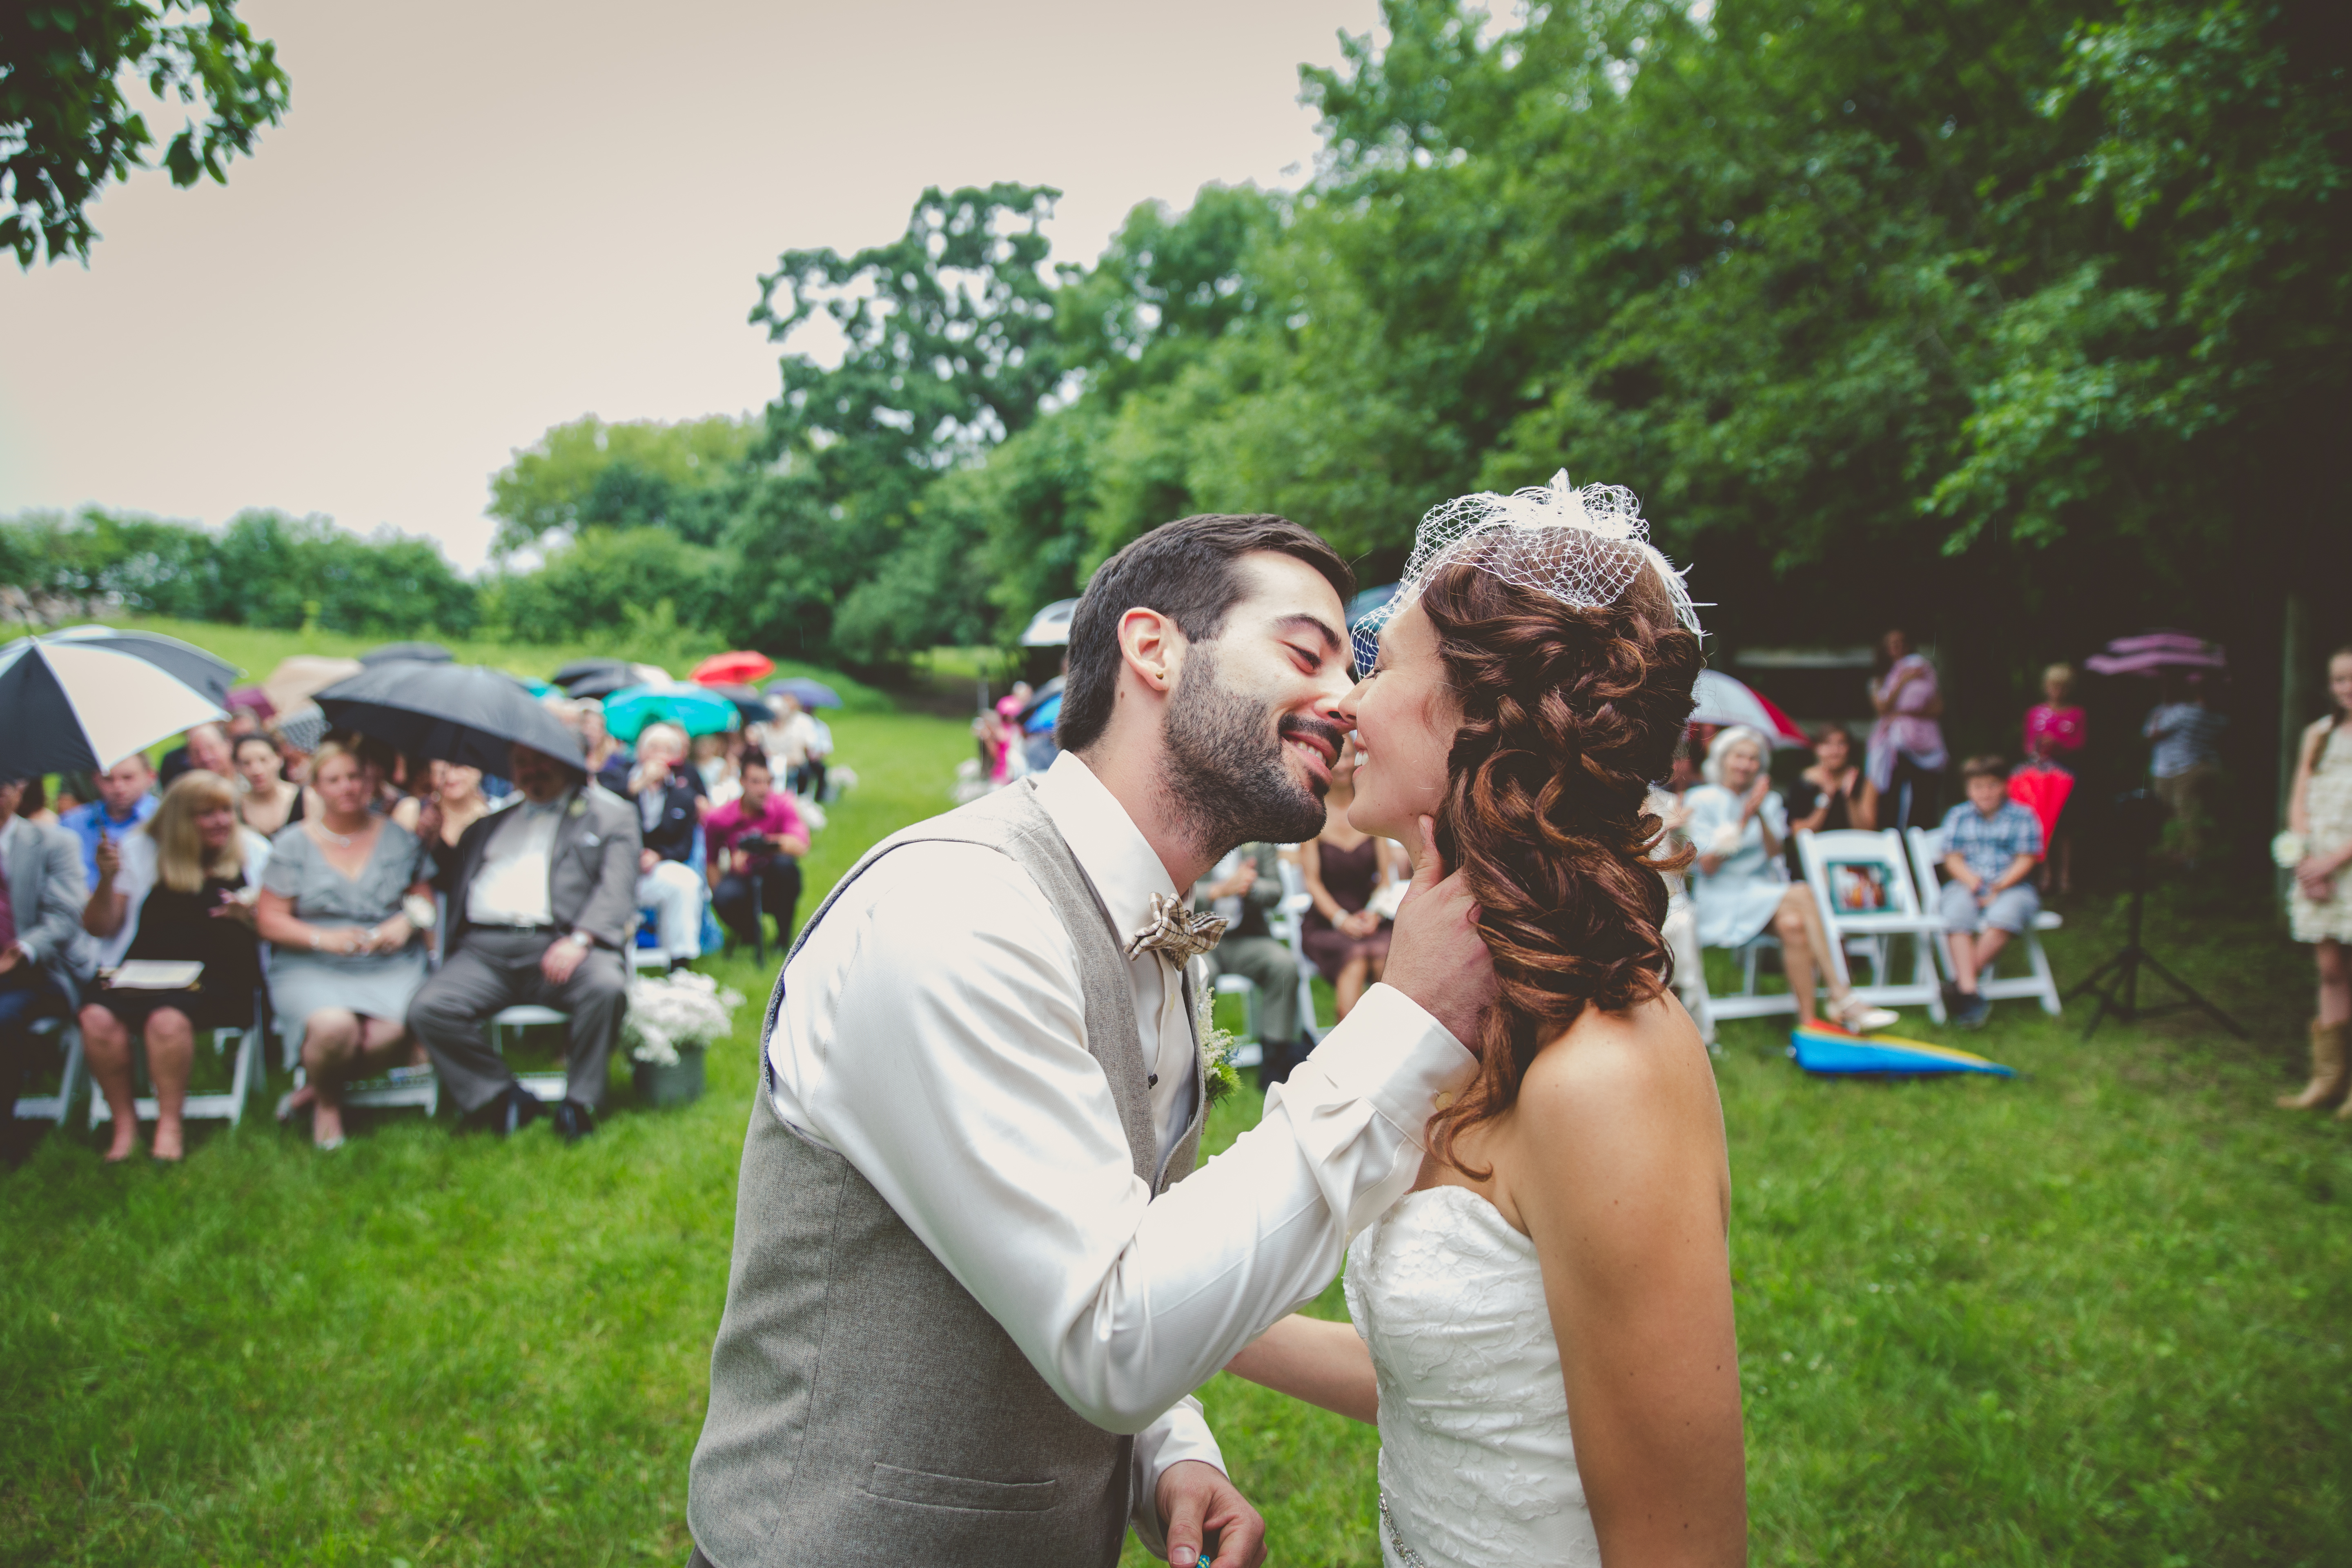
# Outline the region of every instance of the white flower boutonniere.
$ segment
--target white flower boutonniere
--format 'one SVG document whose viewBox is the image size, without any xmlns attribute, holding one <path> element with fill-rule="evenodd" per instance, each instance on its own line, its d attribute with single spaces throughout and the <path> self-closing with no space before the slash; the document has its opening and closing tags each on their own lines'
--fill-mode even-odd
<svg viewBox="0 0 2352 1568">
<path fill-rule="evenodd" d="M 1233 1058 L 1238 1045 L 1235 1036 L 1213 1024 L 1213 998 L 1204 975 L 1197 977 L 1194 986 L 1194 1014 L 1199 1022 L 1199 1046 L 1206 1100 L 1210 1106 L 1240 1088 L 1240 1076 Z"/>
</svg>

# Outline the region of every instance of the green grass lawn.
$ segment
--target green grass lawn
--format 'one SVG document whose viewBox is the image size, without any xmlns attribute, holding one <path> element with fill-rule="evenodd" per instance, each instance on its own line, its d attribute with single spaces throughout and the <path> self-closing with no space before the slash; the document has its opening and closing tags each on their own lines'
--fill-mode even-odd
<svg viewBox="0 0 2352 1568">
<path fill-rule="evenodd" d="M 2158 899 L 2150 940 L 2256 1029 L 2246 1045 L 2185 1019 L 2105 1028 L 2088 1045 L 2021 1002 L 1963 1043 L 2025 1070 L 2024 1078 L 1874 1085 L 1804 1079 L 1765 1023 L 1727 1026 L 1719 1067 L 1735 1178 L 1734 1246 L 1757 1562 L 1781 1564 L 2352 1563 L 2352 1139 L 2341 1124 L 2271 1109 L 2297 1054 L 2308 970 L 2257 905 L 2207 892 Z M 621 1072 L 602 1132 L 570 1149 L 540 1127 L 506 1144 L 402 1113 L 356 1117 L 351 1143 L 326 1158 L 267 1121 L 275 1081 L 239 1131 L 201 1125 L 184 1167 L 103 1168 L 86 1135 L 50 1136 L 0 1190 L 0 1563 L 582 1563 L 683 1562 L 685 1470 L 705 1402 L 708 1347 L 723 1297 L 740 1142 L 754 1079 L 753 1034 L 769 978 L 740 956 L 706 965 L 750 997 L 693 1107 L 639 1110 Z M 1235 1477 L 1268 1516 L 1276 1563 L 1376 1564 L 1372 1432 L 1220 1376 L 1203 1393 Z M 816 843 L 803 913 L 873 837 L 938 809 L 970 735 L 950 720 L 852 712 L 835 729 L 861 782 Z M 2052 946 L 2062 978 L 2084 973 L 2118 937 L 2106 905 L 2088 902 Z M 1215 1115 L 1212 1146 L 1228 1143 L 1258 1109 L 1250 1092 Z"/>
</svg>

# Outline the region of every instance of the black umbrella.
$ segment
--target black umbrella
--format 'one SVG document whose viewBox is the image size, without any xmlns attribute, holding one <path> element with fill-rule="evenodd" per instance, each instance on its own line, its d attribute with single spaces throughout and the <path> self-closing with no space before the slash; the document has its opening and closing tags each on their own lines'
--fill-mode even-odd
<svg viewBox="0 0 2352 1568">
<path fill-rule="evenodd" d="M 632 668 L 628 660 L 611 658 L 592 658 L 568 662 L 555 670 L 551 678 L 551 684 L 570 690 L 575 683 L 594 677 L 614 673 L 628 674 Z"/>
<path fill-rule="evenodd" d="M 586 765 L 577 736 L 509 674 L 480 666 L 394 662 L 377 665 L 319 692 L 315 700 L 331 724 L 380 739 L 402 752 L 472 766 L 497 776 L 509 774 L 509 745 L 519 742 L 579 769 Z"/>
<path fill-rule="evenodd" d="M 618 668 L 589 675 L 579 679 L 565 688 L 567 694 L 574 698 L 604 698 L 614 692 L 646 683 L 634 672 L 632 668 L 625 665 Z"/>
<path fill-rule="evenodd" d="M 358 656 L 361 663 L 371 667 L 383 663 L 395 661 L 410 661 L 430 663 L 451 663 L 455 658 L 447 647 L 436 643 L 419 641 L 404 641 L 386 644 L 370 649 Z"/>
<path fill-rule="evenodd" d="M 0 776 L 27 777 L 52 772 L 98 772 L 169 735 L 226 716 L 226 699 L 236 669 L 208 653 L 166 636 L 92 625 L 20 639 L 0 648 Z"/>
<path fill-rule="evenodd" d="M 743 684 L 709 685 L 707 689 L 733 702 L 746 722 L 764 722 L 774 720 L 775 712 L 766 698 L 754 687 Z"/>
</svg>

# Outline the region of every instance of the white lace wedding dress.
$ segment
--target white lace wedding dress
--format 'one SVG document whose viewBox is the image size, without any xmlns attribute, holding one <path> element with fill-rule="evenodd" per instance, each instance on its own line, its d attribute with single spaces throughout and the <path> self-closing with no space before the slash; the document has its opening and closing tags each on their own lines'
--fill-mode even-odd
<svg viewBox="0 0 2352 1568">
<path fill-rule="evenodd" d="M 1509 1226 L 1491 1203 L 1462 1187 L 1441 1185 L 1406 1194 L 1353 1240 L 1349 1254 L 1344 1289 L 1351 1316 L 1374 1361 L 1379 1386 L 1381 1531 L 1386 1568 L 1596 1568 L 1601 1560 L 1573 1453 L 1560 1363 L 1533 1242 Z"/>
</svg>

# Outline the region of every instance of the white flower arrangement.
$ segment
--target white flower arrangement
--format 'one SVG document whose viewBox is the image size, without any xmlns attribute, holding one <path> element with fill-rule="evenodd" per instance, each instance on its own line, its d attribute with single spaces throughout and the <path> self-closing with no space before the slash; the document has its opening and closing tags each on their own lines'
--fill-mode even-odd
<svg viewBox="0 0 2352 1568">
<path fill-rule="evenodd" d="M 637 1061 L 663 1067 L 677 1065 L 680 1048 L 700 1049 L 730 1031 L 734 1010 L 745 1001 L 740 992 L 720 988 L 711 977 L 690 971 L 677 971 L 664 977 L 639 979 L 631 993 L 624 1031 L 632 1058 Z"/>
<path fill-rule="evenodd" d="M 2272 842 L 2271 852 L 2274 864 L 2282 868 L 2292 870 L 2300 865 L 2309 853 L 2308 845 L 2302 835 L 2290 831 L 2278 833 Z"/>
</svg>

